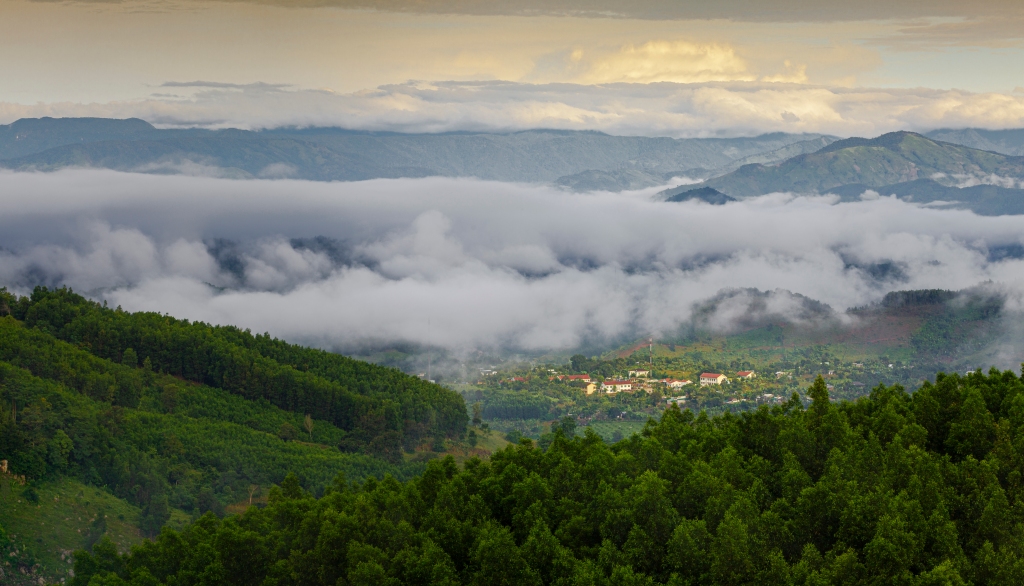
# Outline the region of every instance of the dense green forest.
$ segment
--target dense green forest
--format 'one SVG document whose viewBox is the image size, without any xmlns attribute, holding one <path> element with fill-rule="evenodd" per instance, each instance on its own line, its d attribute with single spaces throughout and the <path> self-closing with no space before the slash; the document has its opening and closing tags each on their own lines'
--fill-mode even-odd
<svg viewBox="0 0 1024 586">
<path fill-rule="evenodd" d="M 898 386 L 880 386 L 856 402 L 833 402 L 820 376 L 809 389 L 807 407 L 795 396 L 786 404 L 712 418 L 672 407 L 638 434 L 610 446 L 592 432 L 577 438 L 569 419 L 543 450 L 527 439 L 494 454 L 489 461 L 469 460 L 461 468 L 450 458 L 430 462 L 422 475 L 403 482 L 389 476 L 353 483 L 340 476 L 319 499 L 310 494 L 293 474 L 272 491 L 269 505 L 228 519 L 206 515 L 180 533 L 165 528 L 158 538 L 120 556 L 107 542 L 76 554 L 74 585 L 134 584 L 396 585 L 405 584 L 543 585 L 880 584 L 1024 584 L 1024 383 L 1015 373 L 992 370 L 989 374 L 940 376 L 911 395 Z"/>
<path fill-rule="evenodd" d="M 16 298 L 2 290 L 0 301 L 0 315 L 8 313 L 24 325 L 74 345 L 99 358 L 128 366 L 147 365 L 147 368 L 229 392 L 251 400 L 265 400 L 286 411 L 309 414 L 316 419 L 325 420 L 345 431 L 344 447 L 350 451 L 364 451 L 389 457 L 427 437 L 460 435 L 464 431 L 468 418 L 463 400 L 454 392 L 389 368 L 377 366 L 324 351 L 301 347 L 232 327 L 216 327 L 153 313 L 130 313 L 101 306 L 66 289 L 50 290 L 39 286 L 29 297 Z M 94 377 L 71 384 L 92 397 L 125 407 L 134 407 L 138 396 L 137 383 L 120 380 L 115 370 L 100 368 Z M 61 363 L 43 360 L 33 363 L 39 371 L 58 369 Z M 17 345 L 5 352 L 19 352 Z"/>
<path fill-rule="evenodd" d="M 456 393 L 396 371 L 226 328 L 215 328 L 158 315 L 107 309 L 65 290 L 50 291 L 40 288 L 29 297 L 16 298 L 0 288 L 0 458 L 9 461 L 9 473 L 29 481 L 20 495 L 32 503 L 37 484 L 67 477 L 104 489 L 143 510 L 137 523 L 144 533 L 156 534 L 175 508 L 197 516 L 206 512 L 223 514 L 226 505 L 243 501 L 259 488 L 281 482 L 289 471 L 297 473 L 307 487 L 322 491 L 339 473 L 355 479 L 390 474 L 403 479 L 423 470 L 423 463 L 404 462 L 403 452 L 422 443 L 439 444 L 464 432 L 468 418 L 463 400 Z"/>
</svg>

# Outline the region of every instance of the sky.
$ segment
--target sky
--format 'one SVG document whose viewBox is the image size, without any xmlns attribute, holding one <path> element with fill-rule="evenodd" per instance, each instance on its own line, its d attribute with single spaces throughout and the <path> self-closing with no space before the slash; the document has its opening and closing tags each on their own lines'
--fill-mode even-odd
<svg viewBox="0 0 1024 586">
<path fill-rule="evenodd" d="M 718 206 L 657 201 L 658 188 L 624 193 L 570 193 L 547 186 L 442 178 L 323 182 L 130 173 L 67 168 L 53 173 L 0 171 L 0 283 L 22 294 L 36 285 L 66 286 L 114 305 L 269 332 L 287 340 L 341 351 L 398 344 L 532 352 L 612 345 L 650 335 L 671 335 L 709 298 L 722 298 L 708 323 L 725 332 L 757 310 L 797 323 L 809 319 L 802 300 L 815 299 L 834 309 L 831 319 L 849 322 L 845 309 L 878 301 L 890 290 L 988 288 L 1006 297 L 1008 316 L 1024 312 L 1024 259 L 1001 253 L 1024 246 L 1024 216 L 989 217 L 869 194 L 858 201 L 777 193 Z M 140 117 L 160 127 L 255 128 L 315 125 L 402 132 L 507 131 L 535 128 L 595 130 L 622 135 L 686 137 L 749 136 L 767 132 L 801 132 L 870 137 L 898 129 L 1024 128 L 1024 3 L 1017 1 L 638 0 L 631 2 L 564 0 L 53 0 L 2 0 L 0 4 L 0 124 L 37 116 Z M 1019 365 L 1024 335 L 1016 329 L 1007 350 L 992 351 L 993 365 Z"/>
<path fill-rule="evenodd" d="M 364 129 L 427 132 L 454 130 L 514 130 L 541 126 L 663 136 L 735 136 L 782 130 L 868 136 L 900 128 L 920 130 L 951 126 L 1024 127 L 1024 4 L 1007 0 L 919 2 L 772 0 L 754 3 L 647 0 L 636 2 L 429 0 L 275 0 L 218 2 L 179 0 L 4 0 L 0 12 L 0 124 L 30 116 L 138 116 L 164 126 L 263 127 L 286 125 L 337 125 Z"/>
</svg>

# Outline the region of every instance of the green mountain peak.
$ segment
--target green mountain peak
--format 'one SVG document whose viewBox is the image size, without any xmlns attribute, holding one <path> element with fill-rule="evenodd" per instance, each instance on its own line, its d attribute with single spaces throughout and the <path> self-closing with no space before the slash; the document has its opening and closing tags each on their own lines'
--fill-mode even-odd
<svg viewBox="0 0 1024 586">
<path fill-rule="evenodd" d="M 855 184 L 875 188 L 924 179 L 931 179 L 948 186 L 976 183 L 1019 181 L 1024 178 L 1024 157 L 1015 157 L 934 140 L 914 132 L 900 131 L 885 134 L 872 139 L 852 138 L 837 141 L 815 152 L 797 156 L 776 165 L 745 165 L 732 173 L 708 180 L 705 184 L 733 196 L 754 196 L 772 192 L 824 193 L 841 186 Z"/>
</svg>

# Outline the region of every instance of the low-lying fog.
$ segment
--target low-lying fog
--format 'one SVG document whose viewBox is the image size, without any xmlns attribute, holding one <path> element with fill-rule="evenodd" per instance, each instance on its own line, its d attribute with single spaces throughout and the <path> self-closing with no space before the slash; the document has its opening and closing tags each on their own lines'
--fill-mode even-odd
<svg viewBox="0 0 1024 586">
<path fill-rule="evenodd" d="M 673 331 L 691 317 L 694 304 L 730 287 L 799 293 L 840 310 L 873 302 L 890 290 L 929 288 L 960 289 L 988 282 L 1017 300 L 1024 287 L 1024 216 L 982 217 L 966 211 L 929 208 L 888 198 L 838 204 L 835 198 L 775 194 L 722 206 L 654 201 L 654 192 L 573 194 L 546 187 L 439 178 L 330 183 L 277 180 L 250 181 L 77 170 L 54 173 L 0 173 L 0 284 L 24 294 L 37 284 L 62 285 L 129 310 L 153 310 L 195 320 L 236 325 L 302 343 L 334 348 L 401 343 L 430 344 L 456 351 L 479 348 L 527 351 L 560 350 Z M 794 298 L 780 292 L 769 305 L 773 312 L 799 318 Z M 727 330 L 734 316 L 724 313 L 712 325 Z"/>
</svg>

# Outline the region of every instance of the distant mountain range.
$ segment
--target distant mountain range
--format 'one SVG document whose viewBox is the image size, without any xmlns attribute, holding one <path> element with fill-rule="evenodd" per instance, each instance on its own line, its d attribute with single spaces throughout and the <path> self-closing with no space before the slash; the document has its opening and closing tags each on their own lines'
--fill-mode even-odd
<svg viewBox="0 0 1024 586">
<path fill-rule="evenodd" d="M 812 134 L 769 134 L 751 138 L 709 139 L 684 139 L 613 136 L 591 131 L 534 130 L 511 133 L 402 134 L 362 132 L 333 128 L 253 130 L 158 129 L 140 119 L 22 119 L 0 129 L 0 167 L 49 171 L 69 167 L 86 167 L 157 173 L 199 172 L 236 178 L 289 177 L 323 181 L 432 176 L 471 177 L 499 181 L 554 182 L 572 189 L 624 189 L 666 184 L 668 178 L 693 171 L 697 178 L 709 177 L 708 172 L 759 156 L 766 161 L 779 161 L 798 153 L 816 150 L 836 139 Z"/>
<path fill-rule="evenodd" d="M 938 205 L 966 207 L 983 214 L 1024 213 L 1024 157 L 977 149 L 937 140 L 912 132 L 892 132 L 873 139 L 853 138 L 836 141 L 812 153 L 798 155 L 774 165 L 758 164 L 745 165 L 732 172 L 706 180 L 700 187 L 709 187 L 729 196 L 741 198 L 776 192 L 836 194 L 845 200 L 894 195 L 902 199 Z M 662 197 L 668 201 L 692 189 L 692 185 L 663 191 Z M 974 136 L 977 132 L 961 131 L 958 136 Z M 943 136 L 954 136 L 954 131 L 936 131 Z"/>
<path fill-rule="evenodd" d="M 680 176 L 705 182 L 663 191 L 662 198 L 677 201 L 695 198 L 717 203 L 779 191 L 838 194 L 844 200 L 890 195 L 931 205 L 967 207 L 983 214 L 1024 213 L 1024 130 L 940 129 L 928 133 L 894 132 L 871 139 L 777 133 L 748 138 L 708 138 L 686 139 L 614 136 L 592 131 L 533 130 L 510 133 L 401 134 L 354 131 L 336 128 L 285 128 L 266 130 L 159 129 L 140 119 L 44 118 L 20 120 L 0 128 L 0 168 L 47 171 L 77 167 L 166 174 L 189 173 L 235 178 L 293 178 L 322 181 L 439 176 L 553 184 L 575 191 L 618 191 L 663 185 Z M 690 193 L 696 187 L 716 190 Z"/>
</svg>

